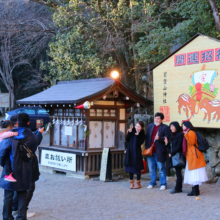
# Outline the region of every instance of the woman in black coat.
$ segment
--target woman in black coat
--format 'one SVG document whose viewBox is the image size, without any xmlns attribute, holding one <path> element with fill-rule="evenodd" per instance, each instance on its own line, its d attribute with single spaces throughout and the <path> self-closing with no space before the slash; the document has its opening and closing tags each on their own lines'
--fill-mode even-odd
<svg viewBox="0 0 220 220">
<path fill-rule="evenodd" d="M 170 124 L 171 136 L 169 140 L 170 151 L 169 155 L 170 159 L 171 161 L 171 159 L 176 153 L 183 152 L 182 149 L 183 136 L 181 130 L 181 128 L 178 122 L 171 122 Z M 182 192 L 182 183 L 183 177 L 182 179 L 182 174 L 181 172 L 184 167 L 174 167 L 176 172 L 176 184 L 175 188 L 169 193 L 173 194 Z M 167 145 L 168 141 L 167 138 L 165 138 L 165 142 Z"/>
<path fill-rule="evenodd" d="M 130 189 L 136 189 L 141 188 L 141 172 L 144 168 L 142 154 L 141 146 L 144 142 L 145 139 L 144 124 L 141 120 L 136 124 L 135 129 L 130 128 L 126 137 L 126 152 L 125 159 L 124 163 L 126 172 L 129 172 L 130 182 Z M 137 179 L 135 187 L 134 186 L 133 174 L 137 174 Z"/>
</svg>

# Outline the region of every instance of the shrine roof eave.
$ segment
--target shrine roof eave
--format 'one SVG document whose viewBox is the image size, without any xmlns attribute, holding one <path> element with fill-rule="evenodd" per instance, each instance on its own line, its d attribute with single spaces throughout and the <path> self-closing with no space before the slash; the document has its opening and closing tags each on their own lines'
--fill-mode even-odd
<svg viewBox="0 0 220 220">
<path fill-rule="evenodd" d="M 29 97 L 16 101 L 17 104 L 32 105 L 60 104 L 77 104 L 81 103 L 85 101 L 92 101 L 102 97 L 102 95 L 107 95 L 113 88 L 120 87 L 120 90 L 126 94 L 134 100 L 136 100 L 146 106 L 154 104 L 152 101 L 143 97 L 124 85 L 124 84 L 113 79 L 108 77 L 109 78 L 98 78 L 81 80 L 65 81 L 61 81 L 47 89 L 41 92 Z"/>
</svg>

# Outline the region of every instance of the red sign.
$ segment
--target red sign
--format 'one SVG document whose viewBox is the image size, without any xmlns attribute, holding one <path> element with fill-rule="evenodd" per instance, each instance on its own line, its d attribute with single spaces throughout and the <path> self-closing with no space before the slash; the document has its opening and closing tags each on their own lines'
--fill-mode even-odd
<svg viewBox="0 0 220 220">
<path fill-rule="evenodd" d="M 215 51 L 215 61 L 220 61 L 220 48 L 216 48 Z"/>
<path fill-rule="evenodd" d="M 183 54 L 179 54 L 174 56 L 174 62 L 175 66 L 179 66 L 186 65 L 186 54 L 185 53 Z"/>
<path fill-rule="evenodd" d="M 208 50 L 204 50 L 200 51 L 200 62 L 202 63 L 209 62 L 213 62 L 214 58 L 214 49 L 210 49 Z"/>
<path fill-rule="evenodd" d="M 198 64 L 199 62 L 199 51 L 195 51 L 197 52 L 193 52 L 187 53 L 187 65 L 194 64 Z"/>
<path fill-rule="evenodd" d="M 170 122 L 170 110 L 169 106 L 160 106 L 159 112 L 160 112 L 164 114 L 164 118 L 163 122 Z"/>
<path fill-rule="evenodd" d="M 174 66 L 178 66 L 196 64 L 200 63 L 213 62 L 215 56 L 215 61 L 220 61 L 220 48 L 217 48 L 213 49 L 209 49 L 200 51 L 196 51 L 185 54 L 186 53 L 174 55 Z M 187 62 L 186 60 L 187 58 Z"/>
</svg>

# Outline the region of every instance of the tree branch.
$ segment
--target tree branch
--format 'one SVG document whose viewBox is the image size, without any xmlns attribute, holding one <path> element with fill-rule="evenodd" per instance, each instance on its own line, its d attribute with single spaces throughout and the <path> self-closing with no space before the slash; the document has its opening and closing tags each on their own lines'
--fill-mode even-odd
<svg viewBox="0 0 220 220">
<path fill-rule="evenodd" d="M 217 5 L 216 4 L 214 0 L 209 0 L 209 2 L 211 6 L 213 12 L 213 16 L 215 21 L 217 31 L 220 33 L 220 18 Z"/>
</svg>

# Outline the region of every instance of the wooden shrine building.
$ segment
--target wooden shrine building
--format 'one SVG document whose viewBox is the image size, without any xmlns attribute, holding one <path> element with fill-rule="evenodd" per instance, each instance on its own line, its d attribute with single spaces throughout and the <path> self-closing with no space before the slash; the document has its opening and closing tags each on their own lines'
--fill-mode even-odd
<svg viewBox="0 0 220 220">
<path fill-rule="evenodd" d="M 144 108 L 151 107 L 153 102 L 137 94 L 121 83 L 111 78 L 98 78 L 91 79 L 68 81 L 56 81 L 55 85 L 44 91 L 16 102 L 21 106 L 41 106 L 48 110 L 51 118 L 50 137 L 50 146 L 39 146 L 39 161 L 41 166 L 50 167 L 54 170 L 87 176 L 92 175 L 98 175 L 100 172 L 101 157 L 103 148 L 106 147 L 111 149 L 112 159 L 112 172 L 115 173 L 123 170 L 124 147 L 125 135 L 127 131 L 127 120 L 137 108 Z M 83 104 L 85 101 L 89 101 L 91 105 L 91 109 L 77 109 L 76 107 Z"/>
</svg>

